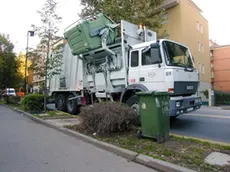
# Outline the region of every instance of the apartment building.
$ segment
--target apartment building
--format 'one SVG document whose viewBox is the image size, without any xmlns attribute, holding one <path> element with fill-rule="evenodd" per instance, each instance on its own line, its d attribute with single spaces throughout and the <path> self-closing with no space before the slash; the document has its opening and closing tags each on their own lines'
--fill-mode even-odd
<svg viewBox="0 0 230 172">
<path fill-rule="evenodd" d="M 191 0 L 166 0 L 162 7 L 167 10 L 164 16 L 163 26 L 160 31 L 160 33 L 167 32 L 167 36 L 165 38 L 177 41 L 182 43 L 186 45 L 190 48 L 195 64 L 196 68 L 200 71 L 200 83 L 199 90 L 198 94 L 202 97 L 203 101 L 207 101 L 207 99 L 202 92 L 210 88 L 210 56 L 209 37 L 209 33 L 208 22 L 202 14 L 202 10 Z"/>
<path fill-rule="evenodd" d="M 215 44 L 214 45 L 212 41 L 210 41 L 211 51 L 210 49 L 211 63 L 211 84 L 214 89 L 217 90 L 230 93 L 230 51 L 230 45 L 222 45 L 222 46 Z"/>
</svg>

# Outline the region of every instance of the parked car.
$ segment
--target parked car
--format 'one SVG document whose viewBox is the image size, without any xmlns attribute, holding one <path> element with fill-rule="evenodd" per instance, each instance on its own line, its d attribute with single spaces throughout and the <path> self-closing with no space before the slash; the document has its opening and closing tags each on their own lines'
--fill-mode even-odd
<svg viewBox="0 0 230 172">
<path fill-rule="evenodd" d="M 5 90 L 4 88 L 3 95 L 4 96 L 16 96 L 16 93 L 14 88 L 6 88 Z"/>
</svg>

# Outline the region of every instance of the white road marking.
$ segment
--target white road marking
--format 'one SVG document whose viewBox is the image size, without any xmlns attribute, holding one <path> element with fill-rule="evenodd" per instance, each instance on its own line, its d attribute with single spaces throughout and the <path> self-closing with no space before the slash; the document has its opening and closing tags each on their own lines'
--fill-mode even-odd
<svg viewBox="0 0 230 172">
<path fill-rule="evenodd" d="M 183 115 L 188 116 L 201 117 L 214 118 L 225 119 L 230 119 L 230 116 L 216 115 L 209 115 L 195 114 L 185 114 Z"/>
</svg>

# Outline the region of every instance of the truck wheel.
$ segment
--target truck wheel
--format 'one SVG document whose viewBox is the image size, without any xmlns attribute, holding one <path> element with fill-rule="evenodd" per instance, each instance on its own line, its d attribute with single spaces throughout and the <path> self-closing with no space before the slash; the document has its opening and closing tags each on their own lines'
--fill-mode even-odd
<svg viewBox="0 0 230 172">
<path fill-rule="evenodd" d="M 67 112 L 71 114 L 76 114 L 78 110 L 78 108 L 77 104 L 76 99 L 70 100 L 69 99 L 73 97 L 75 97 L 71 94 L 67 97 L 66 102 Z"/>
<path fill-rule="evenodd" d="M 177 119 L 178 115 L 176 116 L 170 116 L 170 121 L 175 121 Z"/>
<path fill-rule="evenodd" d="M 138 117 L 137 121 L 137 125 L 140 126 L 140 116 L 139 112 L 140 108 L 139 103 L 139 97 L 136 95 L 131 96 L 127 101 L 126 104 L 129 106 L 137 113 Z"/>
<path fill-rule="evenodd" d="M 66 99 L 64 95 L 63 94 L 59 94 L 61 95 L 58 95 L 57 100 L 57 109 L 61 111 L 66 111 Z"/>
</svg>

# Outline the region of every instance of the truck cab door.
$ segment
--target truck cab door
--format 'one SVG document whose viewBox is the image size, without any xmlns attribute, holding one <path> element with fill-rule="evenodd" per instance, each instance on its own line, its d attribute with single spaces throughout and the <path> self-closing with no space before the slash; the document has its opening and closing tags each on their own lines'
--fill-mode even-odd
<svg viewBox="0 0 230 172">
<path fill-rule="evenodd" d="M 161 90 L 164 88 L 164 84 L 165 74 L 164 67 L 161 66 L 162 61 L 161 57 L 160 50 L 159 48 L 146 48 L 141 51 L 141 60 L 140 58 L 141 63 L 139 69 L 139 83 L 145 86 L 150 90 Z"/>
<path fill-rule="evenodd" d="M 139 68 L 140 60 L 139 56 L 140 58 L 140 54 L 138 50 L 133 50 L 135 51 L 131 51 L 129 57 L 129 64 L 128 62 L 129 67 L 128 78 L 128 83 L 131 84 L 135 84 L 139 83 L 139 71 L 140 73 Z"/>
</svg>

